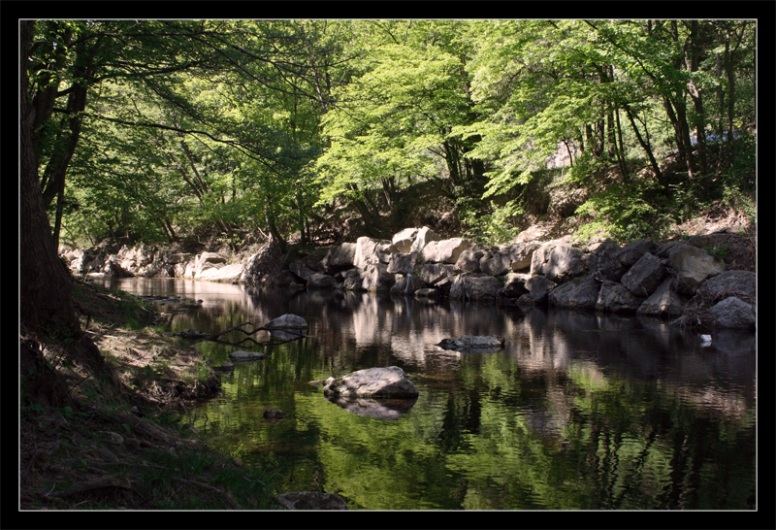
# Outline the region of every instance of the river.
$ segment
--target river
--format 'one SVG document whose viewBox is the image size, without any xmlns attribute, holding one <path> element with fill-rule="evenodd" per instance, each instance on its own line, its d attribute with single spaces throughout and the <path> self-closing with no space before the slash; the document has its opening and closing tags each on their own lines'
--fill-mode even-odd
<svg viewBox="0 0 776 530">
<path fill-rule="evenodd" d="M 210 446 L 264 471 L 269 490 L 278 493 L 308 489 L 342 494 L 351 509 L 753 509 L 755 502 L 756 374 L 754 333 L 715 332 L 712 347 L 702 347 L 698 336 L 673 329 L 659 319 L 605 316 L 589 312 L 532 310 L 529 314 L 488 304 L 439 303 L 435 305 L 371 294 L 304 292 L 291 298 L 282 294 L 250 295 L 238 286 L 185 280 L 128 278 L 110 284 L 138 295 L 178 294 L 203 300 L 202 308 L 173 315 L 171 330 L 219 331 L 245 321 L 261 324 L 286 312 L 301 314 L 310 324 L 306 339 L 262 348 L 269 354 L 264 360 L 237 364 L 233 372 L 222 374 L 222 395 L 188 411 L 180 421 L 197 431 Z M 421 393 L 409 410 L 391 409 L 377 419 L 368 408 L 357 414 L 327 400 L 310 382 L 368 367 L 401 366 Z M 503 352 L 456 354 L 434 346 L 443 338 L 464 335 L 499 335 L 507 338 Z M 204 341 L 196 346 L 211 364 L 222 364 L 233 347 Z M 281 419 L 264 419 L 267 409 L 283 411 Z"/>
</svg>

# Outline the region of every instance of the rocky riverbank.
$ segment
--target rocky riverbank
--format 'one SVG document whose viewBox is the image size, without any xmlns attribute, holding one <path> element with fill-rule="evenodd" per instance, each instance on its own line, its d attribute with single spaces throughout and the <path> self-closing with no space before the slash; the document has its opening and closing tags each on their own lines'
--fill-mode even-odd
<svg viewBox="0 0 776 530">
<path fill-rule="evenodd" d="M 640 240 L 621 246 L 607 239 L 583 245 L 574 244 L 570 236 L 544 241 L 536 230 L 525 230 L 509 244 L 488 247 L 462 237 L 441 239 L 428 227 L 402 229 L 387 241 L 362 236 L 355 241 L 306 251 L 283 252 L 270 240 L 248 257 L 212 249 L 195 254 L 166 250 L 144 245 L 122 248 L 110 253 L 108 249 L 68 250 L 62 255 L 73 272 L 80 275 L 157 276 L 240 283 L 253 289 L 271 285 L 292 292 L 309 289 L 385 292 L 393 296 L 410 296 L 429 304 L 441 299 L 485 301 L 526 310 L 535 305 L 592 310 L 608 313 L 637 314 L 672 320 L 676 324 L 698 329 L 728 328 L 755 329 L 756 297 L 753 248 L 746 236 L 724 233 L 660 242 Z"/>
</svg>

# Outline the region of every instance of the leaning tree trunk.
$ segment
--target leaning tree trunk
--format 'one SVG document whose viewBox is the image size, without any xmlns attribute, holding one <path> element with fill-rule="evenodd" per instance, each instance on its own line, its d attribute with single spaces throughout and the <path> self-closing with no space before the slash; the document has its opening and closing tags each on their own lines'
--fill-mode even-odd
<svg viewBox="0 0 776 530">
<path fill-rule="evenodd" d="M 28 91 L 27 65 L 33 37 L 33 22 L 23 21 L 21 26 L 20 66 L 21 70 L 20 137 L 20 234 L 22 242 L 20 260 L 21 323 L 29 330 L 46 333 L 57 332 L 64 335 L 76 335 L 79 331 L 79 324 L 75 314 L 71 297 L 71 280 L 63 262 L 58 257 L 47 217 L 43 207 L 37 172 L 37 163 L 32 138 L 32 130 L 35 118 Z"/>
</svg>

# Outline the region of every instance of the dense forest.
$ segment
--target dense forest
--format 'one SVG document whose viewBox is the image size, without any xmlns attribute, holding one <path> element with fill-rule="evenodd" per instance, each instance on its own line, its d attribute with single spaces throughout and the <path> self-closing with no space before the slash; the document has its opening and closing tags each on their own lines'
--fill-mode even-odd
<svg viewBox="0 0 776 530">
<path fill-rule="evenodd" d="M 548 190 L 564 186 L 584 190 L 584 201 L 565 214 L 576 214 L 579 237 L 602 234 L 619 239 L 658 235 L 669 223 L 682 221 L 715 201 L 751 209 L 754 186 L 755 124 L 755 25 L 753 21 L 584 21 L 334 21 L 37 21 L 26 63 L 29 102 L 35 110 L 32 137 L 42 197 L 56 240 L 87 247 L 105 239 L 159 243 L 214 236 L 238 244 L 249 235 L 273 235 L 278 241 L 310 243 L 338 240 L 350 235 L 384 236 L 414 220 L 434 225 L 446 212 L 460 232 L 489 243 L 509 240 L 531 217 L 548 211 Z"/>
</svg>

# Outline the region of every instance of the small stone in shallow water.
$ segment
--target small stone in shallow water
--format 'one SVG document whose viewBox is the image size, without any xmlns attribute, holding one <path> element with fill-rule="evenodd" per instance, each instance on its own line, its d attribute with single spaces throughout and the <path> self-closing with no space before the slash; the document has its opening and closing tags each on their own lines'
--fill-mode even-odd
<svg viewBox="0 0 776 530">
<path fill-rule="evenodd" d="M 504 338 L 492 336 L 463 336 L 461 337 L 444 339 L 437 345 L 446 350 L 463 351 L 489 351 L 503 348 L 505 342 Z"/>
<path fill-rule="evenodd" d="M 268 409 L 263 412 L 263 418 L 270 420 L 274 420 L 281 419 L 285 417 L 285 413 L 283 411 L 276 409 Z"/>
<path fill-rule="evenodd" d="M 246 351 L 239 350 L 228 353 L 230 357 L 233 361 L 247 361 L 258 360 L 262 359 L 267 356 L 264 352 Z"/>
<path fill-rule="evenodd" d="M 707 347 L 711 346 L 712 340 L 711 335 L 708 335 L 704 334 L 700 336 L 701 342 L 701 346 L 703 347 Z"/>
</svg>

